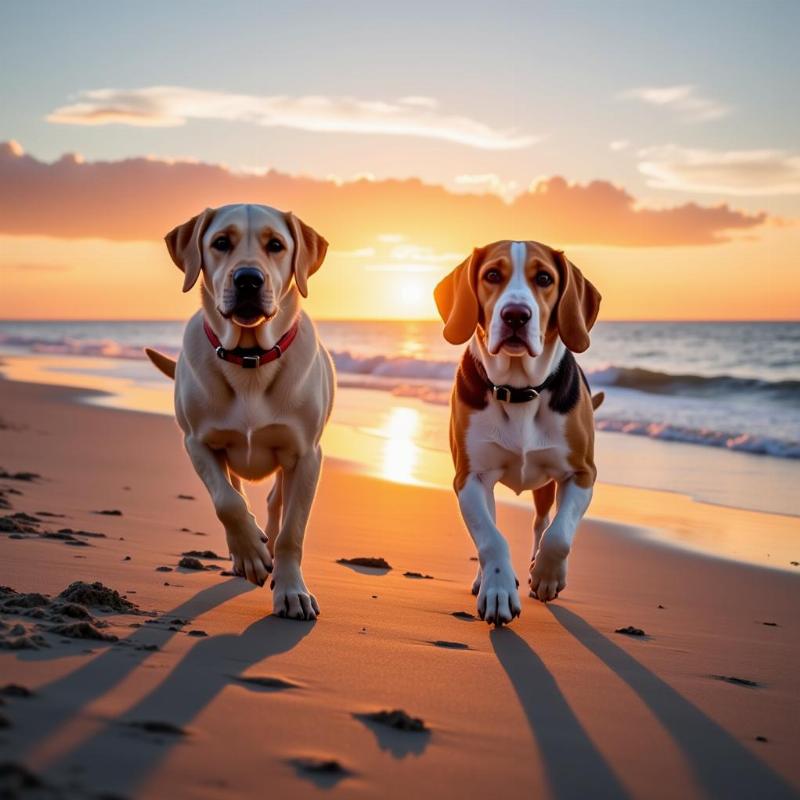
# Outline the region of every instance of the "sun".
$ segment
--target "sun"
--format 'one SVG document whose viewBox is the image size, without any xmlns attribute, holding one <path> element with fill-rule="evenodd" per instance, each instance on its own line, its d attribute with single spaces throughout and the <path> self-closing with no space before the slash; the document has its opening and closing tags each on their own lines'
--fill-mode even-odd
<svg viewBox="0 0 800 800">
<path fill-rule="evenodd" d="M 436 310 L 433 302 L 433 291 L 436 275 L 403 269 L 392 269 L 390 274 L 383 279 L 385 300 L 388 316 L 394 319 L 430 319 Z"/>
<path fill-rule="evenodd" d="M 418 306 L 421 302 L 423 298 L 423 291 L 421 286 L 414 282 L 409 282 L 404 284 L 401 288 L 400 296 L 404 303 L 409 305 Z"/>
</svg>

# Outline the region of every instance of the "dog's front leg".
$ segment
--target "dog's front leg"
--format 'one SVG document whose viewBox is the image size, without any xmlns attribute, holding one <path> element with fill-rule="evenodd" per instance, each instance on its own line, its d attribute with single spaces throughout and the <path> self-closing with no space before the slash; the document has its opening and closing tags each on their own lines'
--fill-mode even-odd
<svg viewBox="0 0 800 800">
<path fill-rule="evenodd" d="M 541 537 L 531 566 L 530 575 L 531 596 L 545 602 L 555 599 L 566 586 L 567 560 L 578 525 L 589 506 L 592 495 L 592 486 L 581 487 L 574 476 L 558 485 L 557 512 L 551 524 Z"/>
<path fill-rule="evenodd" d="M 494 519 L 494 504 L 493 491 L 497 477 L 489 473 L 479 474 L 470 474 L 457 494 L 462 516 L 478 551 L 481 573 L 477 607 L 479 616 L 491 624 L 501 625 L 509 622 L 521 613 L 521 605 L 517 588 L 518 582 L 512 568 L 508 544 L 496 526 Z"/>
<path fill-rule="evenodd" d="M 272 559 L 265 543 L 266 538 L 260 529 L 243 496 L 234 487 L 229 479 L 227 463 L 223 452 L 213 450 L 193 436 L 187 435 L 185 439 L 185 447 L 197 473 L 205 485 L 211 497 L 218 518 L 225 528 L 227 541 L 233 562 L 233 572 L 262 587 L 265 582 L 268 573 L 272 571 Z"/>
<path fill-rule="evenodd" d="M 322 454 L 320 448 L 316 447 L 299 458 L 292 469 L 284 469 L 282 479 L 283 509 L 283 520 L 274 546 L 275 568 L 272 584 L 273 590 L 273 613 L 291 618 L 313 620 L 320 612 L 316 598 L 310 593 L 305 584 L 301 569 L 302 550 L 306 527 L 321 471 Z"/>
</svg>

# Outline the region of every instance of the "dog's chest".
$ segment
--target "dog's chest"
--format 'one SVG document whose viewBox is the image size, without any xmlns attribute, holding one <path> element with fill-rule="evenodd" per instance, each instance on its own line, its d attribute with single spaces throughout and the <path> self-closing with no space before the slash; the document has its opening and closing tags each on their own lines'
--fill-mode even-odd
<svg viewBox="0 0 800 800">
<path fill-rule="evenodd" d="M 225 451 L 228 463 L 239 476 L 252 480 L 257 480 L 271 473 L 278 467 L 291 467 L 307 446 L 294 420 L 279 412 L 281 405 L 275 399 L 257 391 L 242 391 L 224 409 L 209 419 L 203 439 L 212 449 Z"/>
<path fill-rule="evenodd" d="M 554 478 L 560 479 L 570 471 L 565 433 L 565 417 L 538 404 L 535 408 L 525 404 L 511 405 L 492 402 L 484 409 L 471 414 L 465 439 L 471 471 L 478 472 L 501 471 L 500 481 L 518 493 L 526 489 L 537 488 Z"/>
</svg>

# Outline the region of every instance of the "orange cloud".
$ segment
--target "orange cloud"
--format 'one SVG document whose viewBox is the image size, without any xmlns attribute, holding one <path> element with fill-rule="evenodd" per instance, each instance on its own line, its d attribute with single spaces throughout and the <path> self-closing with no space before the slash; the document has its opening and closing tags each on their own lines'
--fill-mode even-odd
<svg viewBox="0 0 800 800">
<path fill-rule="evenodd" d="M 50 164 L 26 154 L 13 142 L 0 145 L 0 233 L 130 241 L 159 239 L 169 228 L 206 207 L 235 202 L 257 202 L 295 211 L 326 235 L 337 250 L 360 249 L 388 231 L 398 231 L 419 246 L 461 252 L 478 243 L 503 238 L 536 239 L 555 245 L 578 244 L 637 246 L 707 245 L 728 241 L 733 231 L 750 230 L 768 221 L 765 213 L 752 214 L 723 205 L 704 206 L 693 203 L 658 209 L 640 208 L 632 194 L 603 180 L 582 185 L 570 184 L 561 176 L 543 180 L 508 204 L 494 194 L 459 194 L 417 180 L 364 180 L 342 183 L 269 171 L 261 175 L 235 173 L 221 165 L 137 158 L 106 162 L 88 162 L 69 154 Z"/>
</svg>

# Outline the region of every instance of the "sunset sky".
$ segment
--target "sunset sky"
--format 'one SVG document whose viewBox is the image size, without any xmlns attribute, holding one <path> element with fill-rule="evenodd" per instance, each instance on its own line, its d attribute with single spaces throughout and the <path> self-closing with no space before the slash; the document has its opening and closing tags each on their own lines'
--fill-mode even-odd
<svg viewBox="0 0 800 800">
<path fill-rule="evenodd" d="M 163 3 L 19 3 L 5 5 L 0 51 L 0 318 L 182 318 L 196 306 L 197 298 L 180 295 L 180 279 L 160 239 L 168 229 L 206 207 L 234 201 L 260 202 L 294 211 L 330 241 L 330 257 L 311 283 L 307 308 L 319 318 L 434 317 L 431 287 L 475 245 L 502 238 L 533 238 L 564 249 L 602 290 L 604 319 L 796 319 L 800 314 L 800 58 L 796 44 L 800 7 L 796 2 L 362 3 L 193 2 Z"/>
</svg>

